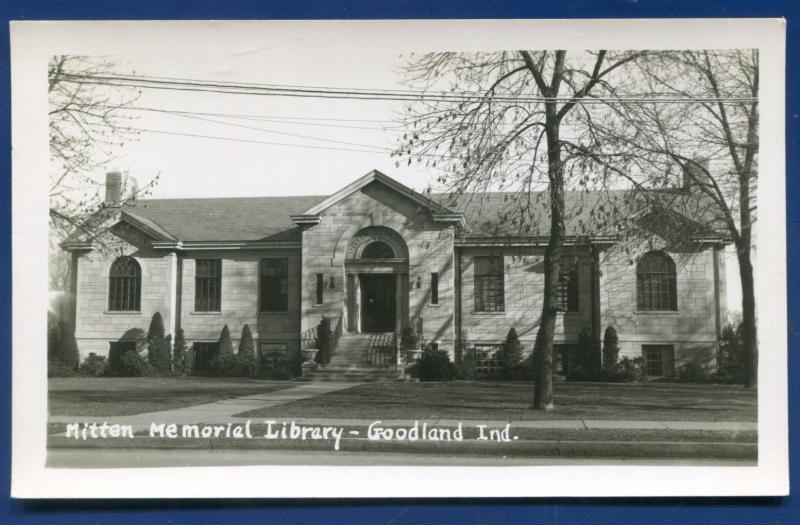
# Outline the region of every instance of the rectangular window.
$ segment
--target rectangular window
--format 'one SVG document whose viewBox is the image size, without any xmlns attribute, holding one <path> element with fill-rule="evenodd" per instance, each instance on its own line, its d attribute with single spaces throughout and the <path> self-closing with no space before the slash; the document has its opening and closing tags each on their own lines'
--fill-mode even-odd
<svg viewBox="0 0 800 525">
<path fill-rule="evenodd" d="M 261 259 L 261 266 L 260 301 L 260 310 L 264 312 L 288 312 L 288 259 L 282 258 L 280 259 Z"/>
<path fill-rule="evenodd" d="M 195 312 L 219 312 L 221 309 L 221 259 L 202 259 L 196 260 L 195 279 Z"/>
<path fill-rule="evenodd" d="M 558 285 L 559 299 L 559 310 L 566 312 L 579 312 L 578 267 L 576 258 L 572 257 L 563 257 L 560 261 L 559 281 Z"/>
<path fill-rule="evenodd" d="M 324 281 L 324 277 L 322 273 L 316 273 L 316 297 L 315 304 L 321 305 L 323 303 L 324 295 L 323 297 Z"/>
<path fill-rule="evenodd" d="M 477 378 L 489 377 L 495 375 L 499 370 L 499 363 L 496 357 L 497 352 L 501 349 L 501 345 L 497 344 L 476 344 L 474 347 L 474 361 L 475 373 Z"/>
<path fill-rule="evenodd" d="M 288 367 L 288 356 L 287 343 L 275 342 L 259 343 L 259 363 L 261 368 L 266 369 L 273 369 L 285 367 Z"/>
<path fill-rule="evenodd" d="M 504 312 L 504 277 L 503 256 L 477 256 L 474 258 L 475 268 L 474 280 L 475 290 L 475 310 L 479 312 Z"/>
<path fill-rule="evenodd" d="M 431 297 L 430 304 L 438 304 L 438 293 L 439 277 L 438 273 L 434 272 L 431 275 Z"/>
<path fill-rule="evenodd" d="M 671 345 L 643 345 L 642 348 L 643 357 L 645 362 L 645 372 L 648 377 L 674 377 L 674 347 Z"/>
<path fill-rule="evenodd" d="M 568 375 L 571 368 L 574 368 L 575 364 L 575 345 L 567 343 L 557 343 L 553 345 L 553 350 L 555 361 L 555 368 L 556 374 L 563 375 Z"/>
</svg>

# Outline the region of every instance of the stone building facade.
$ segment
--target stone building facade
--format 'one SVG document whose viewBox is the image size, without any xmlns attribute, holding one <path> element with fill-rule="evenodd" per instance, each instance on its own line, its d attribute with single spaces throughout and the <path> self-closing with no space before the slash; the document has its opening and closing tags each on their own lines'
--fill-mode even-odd
<svg viewBox="0 0 800 525">
<path fill-rule="evenodd" d="M 531 351 L 538 326 L 544 285 L 543 261 L 546 238 L 486 233 L 494 210 L 503 205 L 499 194 L 486 194 L 491 205 L 458 213 L 374 170 L 331 196 L 206 199 L 145 200 L 117 208 L 118 195 L 108 195 L 113 251 L 76 236 L 63 245 L 74 253 L 76 338 L 83 357 L 90 352 L 105 355 L 132 347 L 142 337 L 155 311 L 163 316 L 168 334 L 182 329 L 188 343 L 199 353 L 217 341 L 222 327 L 227 324 L 235 344 L 244 325 L 248 324 L 264 361 L 277 354 L 289 355 L 314 342 L 313 335 L 323 316 L 331 320 L 336 335 L 397 334 L 409 325 L 425 345 L 447 350 L 456 361 L 467 346 L 490 355 L 514 327 L 527 353 Z M 568 235 L 559 288 L 564 310 L 559 313 L 555 339 L 563 369 L 582 330 L 599 340 L 608 325 L 617 328 L 622 356 L 645 358 L 650 375 L 672 376 L 678 363 L 688 358 L 714 361 L 725 302 L 723 238 L 708 236 L 680 252 L 667 252 L 657 236 L 643 241 L 636 260 L 612 238 Z"/>
</svg>

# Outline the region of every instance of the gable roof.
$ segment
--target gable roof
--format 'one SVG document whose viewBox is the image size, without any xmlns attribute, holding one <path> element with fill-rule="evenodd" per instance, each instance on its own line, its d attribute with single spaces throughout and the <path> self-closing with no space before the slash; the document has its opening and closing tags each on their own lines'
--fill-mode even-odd
<svg viewBox="0 0 800 525">
<path fill-rule="evenodd" d="M 323 200 L 325 196 L 289 196 L 282 197 L 213 198 L 205 199 L 157 199 L 136 201 L 132 206 L 125 208 L 125 213 L 157 225 L 171 234 L 176 240 L 193 242 L 212 241 L 300 241 L 300 228 L 293 223 L 290 216 L 297 211 L 314 205 Z"/>
<path fill-rule="evenodd" d="M 448 215 L 452 212 L 436 201 L 410 188 L 391 178 L 377 170 L 373 170 L 343 188 L 334 194 L 305 211 L 297 215 L 299 217 L 311 217 L 316 216 L 355 193 L 374 182 L 378 182 L 386 186 L 420 205 L 430 209 L 434 215 Z"/>
<path fill-rule="evenodd" d="M 545 238 L 549 231 L 549 204 L 543 194 L 537 194 L 528 204 L 533 224 L 524 230 L 507 218 L 509 211 L 520 207 L 519 194 L 507 192 L 488 192 L 459 196 L 458 200 L 447 194 L 423 195 L 374 170 L 331 196 L 303 196 L 181 199 L 147 199 L 130 202 L 120 209 L 119 220 L 126 221 L 160 242 L 238 243 L 261 242 L 300 242 L 303 225 L 314 224 L 319 221 L 318 215 L 348 196 L 377 181 L 431 210 L 434 220 L 461 224 L 458 236 L 463 239 L 510 238 Z M 613 190 L 600 192 L 565 192 L 566 235 L 576 237 L 614 235 L 612 230 L 592 211 L 605 205 L 625 211 L 627 190 Z M 726 238 L 724 228 L 714 227 L 711 208 L 700 203 L 687 219 L 704 226 L 697 231 L 712 238 Z M 76 234 L 63 244 L 87 242 Z"/>
</svg>

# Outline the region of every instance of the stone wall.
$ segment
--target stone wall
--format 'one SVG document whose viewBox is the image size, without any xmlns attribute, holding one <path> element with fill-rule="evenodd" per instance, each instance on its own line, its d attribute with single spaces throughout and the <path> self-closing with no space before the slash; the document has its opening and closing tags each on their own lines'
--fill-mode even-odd
<svg viewBox="0 0 800 525">
<path fill-rule="evenodd" d="M 510 329 L 515 328 L 526 353 L 531 353 L 540 321 L 544 287 L 544 248 L 509 248 L 465 247 L 459 249 L 461 281 L 461 327 L 470 343 L 499 343 L 504 341 Z M 579 310 L 575 312 L 562 312 L 558 314 L 554 339 L 555 343 L 575 342 L 581 330 L 592 326 L 591 263 L 587 250 L 574 251 L 577 258 L 578 271 Z M 505 312 L 475 312 L 474 256 L 503 255 L 504 266 Z"/>
<path fill-rule="evenodd" d="M 113 255 L 99 250 L 86 252 L 77 258 L 76 301 L 76 338 L 82 359 L 91 352 L 106 356 L 109 351 L 109 341 L 130 340 L 147 333 L 154 312 L 161 312 L 166 328 L 171 325 L 170 291 L 174 285 L 175 254 L 150 249 L 148 240 L 132 231 L 119 229 L 113 242 Z M 139 312 L 110 312 L 108 308 L 109 271 L 112 264 L 119 255 L 131 256 L 139 263 L 141 270 L 141 302 Z"/>
<path fill-rule="evenodd" d="M 611 324 L 616 328 L 620 341 L 620 357 L 642 357 L 642 344 L 674 344 L 676 369 L 684 360 L 693 359 L 713 365 L 717 346 L 717 327 L 714 273 L 714 248 L 702 247 L 694 251 L 676 252 L 665 252 L 675 261 L 676 273 L 677 311 L 655 312 L 637 311 L 637 297 L 636 264 L 629 261 L 629 255 L 620 247 L 613 247 L 600 254 L 600 285 L 601 325 L 603 330 Z M 636 257 L 651 249 L 658 249 L 662 246 L 656 239 L 634 250 Z M 724 281 L 724 263 L 722 255 L 718 259 L 720 280 Z M 723 309 L 726 301 L 724 287 L 720 287 L 719 305 Z"/>
<path fill-rule="evenodd" d="M 249 324 L 255 342 L 281 341 L 290 343 L 289 349 L 294 348 L 299 336 L 299 303 L 300 257 L 299 250 L 277 250 L 197 251 L 182 254 L 181 326 L 184 330 L 189 347 L 194 342 L 213 342 L 218 340 L 222 327 L 227 323 L 236 349 L 244 325 Z M 288 312 L 259 312 L 260 260 L 266 258 L 287 258 L 289 271 L 288 282 Z M 195 312 L 195 263 L 196 259 L 221 259 L 221 312 Z"/>
<path fill-rule="evenodd" d="M 453 234 L 452 227 L 434 222 L 427 210 L 421 209 L 419 205 L 378 183 L 373 183 L 346 198 L 323 212 L 320 217 L 320 223 L 306 229 L 303 233 L 302 330 L 309 330 L 318 324 L 322 316 L 344 317 L 346 304 L 346 254 L 352 238 L 365 228 L 377 226 L 388 228 L 401 236 L 408 249 L 409 317 L 422 317 L 424 334 L 427 340 L 454 340 L 453 314 L 454 310 Z M 439 305 L 430 305 L 430 276 L 432 272 L 439 272 Z M 324 274 L 324 304 L 316 305 L 316 273 Z M 332 288 L 329 284 L 332 276 L 334 284 Z"/>
</svg>

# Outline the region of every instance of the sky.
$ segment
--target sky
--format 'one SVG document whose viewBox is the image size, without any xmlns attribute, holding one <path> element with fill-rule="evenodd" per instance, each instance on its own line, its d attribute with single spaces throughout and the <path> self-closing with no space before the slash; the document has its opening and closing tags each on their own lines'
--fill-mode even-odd
<svg viewBox="0 0 800 525">
<path fill-rule="evenodd" d="M 257 143 L 250 143 L 143 132 L 138 140 L 123 147 L 114 166 L 129 173 L 143 183 L 161 174 L 152 196 L 159 198 L 330 194 L 375 168 L 414 188 L 423 189 L 428 185 L 430 174 L 413 165 L 397 168 L 387 151 L 395 146 L 398 136 L 396 116 L 401 109 L 400 102 L 298 98 L 144 90 L 136 103 L 138 107 L 251 116 L 246 119 L 205 115 L 193 118 L 148 111 L 137 111 L 132 127 L 236 139 L 299 145 L 304 147 Z M 399 88 L 397 69 L 398 54 L 381 51 L 342 55 L 331 48 L 330 53 L 299 56 L 288 62 L 282 50 L 260 49 L 223 56 L 176 61 L 174 56 L 119 57 L 119 70 L 143 75 L 226 81 L 317 86 L 380 88 Z"/>
<path fill-rule="evenodd" d="M 396 166 L 389 154 L 404 130 L 397 125 L 402 103 L 389 101 L 295 98 L 144 89 L 135 103 L 135 107 L 172 111 L 186 111 L 215 114 L 187 116 L 144 110 L 133 111 L 132 127 L 196 136 L 181 136 L 146 131 L 119 149 L 111 168 L 129 172 L 142 185 L 160 175 L 151 198 L 187 198 L 284 195 L 330 195 L 374 168 L 419 191 L 428 187 L 436 173 L 418 164 Z M 149 76 L 248 83 L 387 89 L 402 89 L 401 57 L 396 51 L 379 46 L 343 53 L 335 46 L 302 53 L 293 50 L 292 41 L 273 46 L 244 48 L 234 53 L 193 55 L 156 54 L 115 56 L 119 73 Z M 739 311 L 741 298 L 735 253 L 729 249 L 726 257 L 729 311 Z"/>
</svg>

